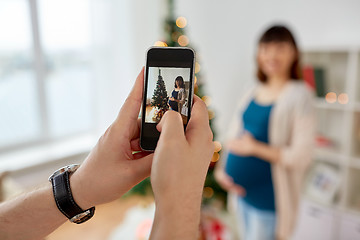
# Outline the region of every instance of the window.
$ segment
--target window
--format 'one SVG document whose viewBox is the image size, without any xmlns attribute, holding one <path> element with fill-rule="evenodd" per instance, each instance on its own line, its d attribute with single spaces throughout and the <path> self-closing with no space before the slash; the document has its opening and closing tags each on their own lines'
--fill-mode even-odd
<svg viewBox="0 0 360 240">
<path fill-rule="evenodd" d="M 93 84 L 91 68 L 90 11 L 89 0 L 0 0 L 0 7 L 0 149 L 5 149 L 33 142 L 43 142 L 88 131 L 94 128 L 93 95 Z"/>
<path fill-rule="evenodd" d="M 39 136 L 41 131 L 39 115 L 39 107 L 37 103 L 37 95 L 36 78 L 33 66 L 33 60 L 32 37 L 28 4 L 27 0 L 2 0 L 0 3 L 0 29 L 1 33 L 0 42 L 0 146 L 15 144 L 21 142 L 33 140 Z"/>
<path fill-rule="evenodd" d="M 50 136 L 58 137 L 90 129 L 93 124 L 93 119 L 91 105 L 91 75 L 90 36 L 90 12 L 88 0 L 39 0 L 39 25 L 41 41 L 45 57 L 45 79 L 44 79 L 48 118 L 49 132 Z"/>
</svg>

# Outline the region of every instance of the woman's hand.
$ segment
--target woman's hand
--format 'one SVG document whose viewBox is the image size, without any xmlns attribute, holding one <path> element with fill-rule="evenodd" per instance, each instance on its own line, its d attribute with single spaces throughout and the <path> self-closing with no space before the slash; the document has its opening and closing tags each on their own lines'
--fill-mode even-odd
<svg viewBox="0 0 360 240">
<path fill-rule="evenodd" d="M 217 168 L 215 171 L 214 176 L 218 183 L 224 190 L 235 193 L 241 196 L 245 196 L 246 194 L 246 193 L 245 189 L 241 186 L 237 184 L 235 184 L 233 180 L 230 176 L 226 174 L 223 168 Z"/>
<path fill-rule="evenodd" d="M 228 147 L 231 152 L 237 155 L 244 156 L 254 156 L 255 154 L 258 143 L 258 142 L 250 133 L 246 133 L 239 138 L 231 140 L 228 143 Z"/>
<path fill-rule="evenodd" d="M 174 101 L 176 100 L 172 97 L 170 97 L 169 100 Z"/>
</svg>

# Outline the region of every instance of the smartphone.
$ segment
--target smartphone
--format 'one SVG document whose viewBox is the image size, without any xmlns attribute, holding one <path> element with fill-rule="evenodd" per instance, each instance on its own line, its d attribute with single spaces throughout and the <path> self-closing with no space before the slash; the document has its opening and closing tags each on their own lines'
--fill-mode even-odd
<svg viewBox="0 0 360 240">
<path fill-rule="evenodd" d="M 194 73 L 195 53 L 191 48 L 171 47 L 152 47 L 147 51 L 146 58 L 146 62 L 144 78 L 145 78 L 143 96 L 140 141 L 140 146 L 143 150 L 154 151 L 156 147 L 160 134 L 156 127 L 159 122 L 166 111 L 176 111 L 180 113 L 183 121 L 185 131 L 186 127 L 191 115 L 191 109 L 193 101 L 194 81 Z"/>
</svg>

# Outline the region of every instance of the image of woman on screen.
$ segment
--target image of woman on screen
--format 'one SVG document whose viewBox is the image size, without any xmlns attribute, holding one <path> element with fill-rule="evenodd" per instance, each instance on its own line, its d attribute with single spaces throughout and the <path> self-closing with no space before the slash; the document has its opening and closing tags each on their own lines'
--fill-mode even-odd
<svg viewBox="0 0 360 240">
<path fill-rule="evenodd" d="M 178 112 L 181 111 L 182 107 L 185 102 L 186 94 L 185 88 L 185 84 L 183 78 L 184 77 L 179 76 L 175 78 L 174 89 L 171 93 L 171 96 L 169 97 L 169 101 L 168 103 L 171 110 L 178 111 Z"/>
</svg>

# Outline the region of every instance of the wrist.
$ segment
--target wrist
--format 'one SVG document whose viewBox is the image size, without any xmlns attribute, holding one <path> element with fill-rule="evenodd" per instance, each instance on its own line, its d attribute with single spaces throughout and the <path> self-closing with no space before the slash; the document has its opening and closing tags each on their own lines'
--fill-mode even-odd
<svg viewBox="0 0 360 240">
<path fill-rule="evenodd" d="M 257 156 L 257 155 L 259 151 L 262 146 L 262 143 L 260 141 L 254 140 L 253 146 L 251 152 L 253 156 Z"/>
<path fill-rule="evenodd" d="M 169 212 L 171 212 L 175 215 L 179 214 L 182 215 L 184 214 L 184 209 L 198 210 L 198 211 L 200 215 L 200 210 L 202 198 L 202 191 L 187 191 L 187 192 L 179 190 L 174 193 L 176 194 L 164 194 L 160 196 L 160 197 L 155 194 L 155 203 L 160 213 L 164 212 L 165 214 Z M 175 191 L 170 191 L 173 192 Z"/>
<path fill-rule="evenodd" d="M 70 177 L 70 185 L 72 194 L 75 201 L 83 210 L 88 209 L 94 206 L 95 205 L 93 200 L 92 199 L 89 195 L 89 191 L 91 191 L 92 190 L 87 187 L 86 187 L 84 179 L 81 176 L 79 172 L 74 172 Z"/>
<path fill-rule="evenodd" d="M 200 222 L 201 202 L 202 199 L 201 194 L 195 196 L 187 195 L 187 197 L 183 197 L 171 198 L 165 197 L 161 200 L 155 198 L 156 211 L 155 212 L 155 220 L 157 225 L 164 225 L 169 226 L 163 228 L 178 229 L 183 229 L 182 234 L 186 235 L 190 232 L 192 232 L 191 236 L 192 235 L 196 234 L 198 230 Z M 186 226 L 186 234 L 185 231 L 184 226 Z"/>
</svg>

